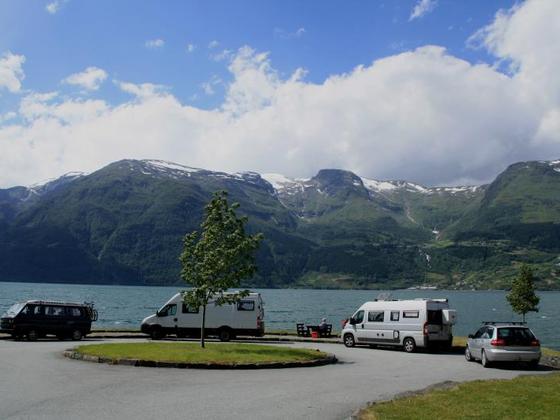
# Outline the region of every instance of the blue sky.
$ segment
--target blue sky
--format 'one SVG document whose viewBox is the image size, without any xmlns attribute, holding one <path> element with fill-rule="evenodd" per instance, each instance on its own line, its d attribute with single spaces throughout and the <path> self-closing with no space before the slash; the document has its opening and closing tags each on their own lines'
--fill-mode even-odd
<svg viewBox="0 0 560 420">
<path fill-rule="evenodd" d="M 230 171 L 280 172 L 292 177 L 311 176 L 322 167 L 340 167 L 377 179 L 405 178 L 431 185 L 486 182 L 516 160 L 559 158 L 560 96 L 554 68 L 558 68 L 560 30 L 557 21 L 560 5 L 557 0 L 501 1 L 401 0 L 387 1 L 154 1 L 0 0 L 0 176 L 0 186 L 29 183 L 74 170 L 90 171 L 120 158 L 160 158 L 194 166 Z"/>
<path fill-rule="evenodd" d="M 202 107 L 219 106 L 223 96 L 223 88 L 216 87 L 214 95 L 207 95 L 201 86 L 216 76 L 224 80 L 230 78 L 222 60 L 217 62 L 215 57 L 225 50 L 234 51 L 245 45 L 270 53 L 274 67 L 283 74 L 289 74 L 299 67 L 307 69 L 306 80 L 319 83 L 331 75 L 350 71 L 357 65 L 370 63 L 378 58 L 427 44 L 444 45 L 452 54 L 474 62 L 489 59 L 485 51 L 467 48 L 466 41 L 477 29 L 490 22 L 498 9 L 511 6 L 513 1 L 438 1 L 434 10 L 419 18 L 408 21 L 417 1 L 276 1 L 145 1 L 60 1 L 56 13 L 48 13 L 45 7 L 53 1 L 33 1 L 3 0 L 0 5 L 0 51 L 17 52 L 26 56 L 26 88 L 36 91 L 52 90 L 63 79 L 90 66 L 102 67 L 112 78 L 137 83 L 150 82 L 169 86 L 177 97 L 186 102 L 195 102 Z M 115 102 L 124 99 L 119 90 L 108 84 L 98 94 Z M 162 47 L 145 47 L 150 40 L 163 40 Z M 188 44 L 194 45 L 194 51 L 187 52 Z M 209 48 L 211 42 L 218 42 L 217 46 Z"/>
</svg>

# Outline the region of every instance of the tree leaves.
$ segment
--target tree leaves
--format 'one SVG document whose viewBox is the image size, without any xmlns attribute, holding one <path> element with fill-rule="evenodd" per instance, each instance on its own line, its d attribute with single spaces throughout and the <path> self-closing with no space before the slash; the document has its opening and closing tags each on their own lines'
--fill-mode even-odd
<svg viewBox="0 0 560 420">
<path fill-rule="evenodd" d="M 182 265 L 181 278 L 193 288 L 184 293 L 184 301 L 190 306 L 198 308 L 203 306 L 203 315 L 208 304 L 213 303 L 218 306 L 234 303 L 248 295 L 249 291 L 245 290 L 237 293 L 226 293 L 229 288 L 239 287 L 242 280 L 250 278 L 255 274 L 257 269 L 254 255 L 263 237 L 261 233 L 254 235 L 247 235 L 245 228 L 247 217 L 238 217 L 235 210 L 240 206 L 236 203 L 228 204 L 226 191 L 221 191 L 214 194 L 213 198 L 205 208 L 205 218 L 202 223 L 200 232 L 195 231 L 186 235 L 183 242 L 184 246 L 180 259 Z M 201 327 L 201 343 L 204 347 L 204 315 Z"/>
<path fill-rule="evenodd" d="M 511 292 L 506 297 L 514 312 L 523 315 L 523 322 L 525 319 L 525 313 L 532 311 L 538 312 L 538 306 L 540 299 L 535 293 L 533 274 L 532 270 L 525 264 L 521 266 L 519 277 L 513 280 Z"/>
</svg>

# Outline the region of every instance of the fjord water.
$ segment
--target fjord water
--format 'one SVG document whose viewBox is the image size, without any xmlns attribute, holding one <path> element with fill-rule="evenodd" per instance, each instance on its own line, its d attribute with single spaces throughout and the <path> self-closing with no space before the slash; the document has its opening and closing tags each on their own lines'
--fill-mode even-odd
<svg viewBox="0 0 560 420">
<path fill-rule="evenodd" d="M 138 329 L 143 318 L 153 313 L 164 304 L 166 300 L 181 289 L 176 287 L 113 286 L 107 285 L 80 285 L 29 283 L 14 283 L 0 282 L 0 312 L 2 313 L 14 302 L 35 299 L 94 302 L 99 314 L 99 320 L 95 323 L 94 328 L 122 329 Z M 265 304 L 265 321 L 267 330 L 289 329 L 294 331 L 296 322 L 318 323 L 322 317 L 326 317 L 336 331 L 340 329 L 341 321 L 351 315 L 363 302 L 374 299 L 384 291 L 370 290 L 322 290 L 300 289 L 255 289 L 262 294 Z M 449 298 L 450 306 L 458 311 L 458 322 L 454 329 L 454 335 L 464 336 L 475 331 L 482 321 L 503 321 L 520 320 L 520 316 L 513 313 L 506 300 L 506 291 L 456 291 L 434 290 L 397 290 L 388 292 L 395 299 L 433 297 L 431 298 Z M 527 317 L 528 323 L 544 346 L 560 349 L 560 292 L 548 292 L 537 292 L 541 299 L 539 313 L 529 313 Z"/>
</svg>

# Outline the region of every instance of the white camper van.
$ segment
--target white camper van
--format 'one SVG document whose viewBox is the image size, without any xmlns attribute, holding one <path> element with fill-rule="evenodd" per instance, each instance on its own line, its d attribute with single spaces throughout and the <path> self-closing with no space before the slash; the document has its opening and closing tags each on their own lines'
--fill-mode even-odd
<svg viewBox="0 0 560 420">
<path fill-rule="evenodd" d="M 348 347 L 352 347 L 356 344 L 402 346 L 405 351 L 412 352 L 418 347 L 426 347 L 434 345 L 444 346 L 450 348 L 452 344 L 452 325 L 455 324 L 457 315 L 455 310 L 449 309 L 448 299 L 415 299 L 413 300 L 378 300 L 364 303 L 352 316 L 344 326 L 341 334 L 344 344 Z"/>
<path fill-rule="evenodd" d="M 259 336 L 264 336 L 264 303 L 259 293 L 251 293 L 235 304 L 228 304 L 217 306 L 211 303 L 206 307 L 205 328 L 205 335 L 219 337 L 221 341 L 228 341 L 238 335 Z M 200 332 L 202 316 L 202 310 L 190 307 L 184 303 L 182 293 L 177 293 L 160 309 L 153 315 L 146 317 L 141 323 L 141 332 L 148 334 L 154 339 L 160 339 L 172 333 L 178 337 L 195 336 L 200 336 Z"/>
</svg>

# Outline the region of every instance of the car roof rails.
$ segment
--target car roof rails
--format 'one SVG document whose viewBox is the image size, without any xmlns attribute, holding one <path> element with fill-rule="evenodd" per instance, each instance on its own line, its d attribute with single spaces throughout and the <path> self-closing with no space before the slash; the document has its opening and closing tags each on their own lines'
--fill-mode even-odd
<svg viewBox="0 0 560 420">
<path fill-rule="evenodd" d="M 528 324 L 526 322 L 516 321 L 483 321 L 482 324 L 485 325 L 524 325 Z"/>
</svg>

